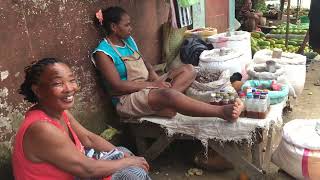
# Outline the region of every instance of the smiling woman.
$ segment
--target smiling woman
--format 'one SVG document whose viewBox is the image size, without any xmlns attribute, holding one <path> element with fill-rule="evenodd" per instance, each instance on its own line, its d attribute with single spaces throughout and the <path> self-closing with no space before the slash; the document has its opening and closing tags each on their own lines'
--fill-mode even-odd
<svg viewBox="0 0 320 180">
<path fill-rule="evenodd" d="M 24 95 L 26 100 L 34 104 L 28 111 L 16 135 L 13 154 L 13 165 L 14 175 L 16 180 L 57 180 L 73 180 L 77 177 L 83 177 L 87 178 L 98 177 L 106 177 L 106 179 L 150 179 L 146 172 L 150 167 L 143 157 L 134 156 L 127 150 L 123 148 L 118 149 L 113 145 L 102 138 L 90 132 L 78 123 L 72 115 L 67 111 L 74 105 L 74 96 L 79 89 L 74 76 L 71 70 L 65 63 L 53 58 L 46 58 L 32 64 L 25 68 L 25 79 L 20 88 L 20 94 Z M 84 147 L 102 152 L 118 152 L 118 156 L 116 160 L 94 160 L 85 156 Z"/>
</svg>

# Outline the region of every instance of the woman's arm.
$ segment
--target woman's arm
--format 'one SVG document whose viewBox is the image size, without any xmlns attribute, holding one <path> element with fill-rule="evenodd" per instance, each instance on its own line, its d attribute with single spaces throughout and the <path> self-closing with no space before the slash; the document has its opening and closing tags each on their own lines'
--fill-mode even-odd
<svg viewBox="0 0 320 180">
<path fill-rule="evenodd" d="M 69 120 L 73 129 L 77 135 L 83 146 L 90 148 L 92 148 L 99 151 L 109 151 L 115 148 L 115 146 L 101 137 L 89 131 L 85 128 L 76 120 L 75 119 L 71 113 L 67 111 L 66 113 L 67 113 Z"/>
<path fill-rule="evenodd" d="M 132 156 L 128 157 L 118 160 L 93 160 L 88 158 L 76 148 L 74 144 L 69 137 L 65 134 L 59 129 L 52 125 L 46 122 L 36 122 L 29 127 L 24 137 L 23 143 L 23 147 L 26 157 L 33 162 L 38 163 L 48 163 L 53 165 L 62 170 L 75 176 L 84 177 L 99 177 L 108 176 L 121 169 L 130 166 L 137 166 L 148 170 L 149 166 L 145 159 L 141 157 Z"/>
<path fill-rule="evenodd" d="M 155 72 L 152 66 L 149 62 L 144 61 L 144 62 L 149 73 L 149 80 L 152 81 L 157 81 L 159 78 L 158 74 Z"/>
<path fill-rule="evenodd" d="M 104 77 L 108 82 L 111 85 L 113 92 L 119 95 L 129 94 L 144 89 L 148 87 L 152 87 L 165 88 L 170 87 L 168 83 L 156 81 L 157 82 L 139 82 L 125 81 L 121 80 L 119 74 L 114 65 L 113 62 L 110 57 L 101 52 L 95 52 L 94 56 L 96 63 L 97 68 L 98 68 Z"/>
</svg>

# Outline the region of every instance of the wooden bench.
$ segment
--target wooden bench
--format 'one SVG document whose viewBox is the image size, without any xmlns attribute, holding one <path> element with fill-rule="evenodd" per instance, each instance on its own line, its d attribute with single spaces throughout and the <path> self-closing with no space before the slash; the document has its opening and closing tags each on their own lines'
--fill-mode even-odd
<svg viewBox="0 0 320 180">
<path fill-rule="evenodd" d="M 214 150 L 229 161 L 234 165 L 236 171 L 241 172 L 246 172 L 251 179 L 258 179 L 256 180 L 266 179 L 268 176 L 269 169 L 271 157 L 272 146 L 273 128 L 272 124 L 267 131 L 257 127 L 253 133 L 252 138 L 254 141 L 250 144 L 244 140 L 241 145 L 247 144 L 251 151 L 251 160 L 247 158 L 247 155 L 242 152 L 239 144 L 232 142 L 228 142 L 222 143 L 214 139 L 208 141 L 208 146 Z M 195 138 L 191 136 L 183 134 L 175 134 L 172 136 L 168 136 L 166 130 L 159 125 L 149 122 L 145 122 L 138 123 L 128 123 L 131 132 L 135 137 L 136 146 L 138 151 L 138 155 L 143 155 L 148 161 L 152 161 L 156 159 L 174 140 L 182 139 L 187 140 L 194 140 Z M 153 139 L 152 143 L 149 139 Z"/>
</svg>

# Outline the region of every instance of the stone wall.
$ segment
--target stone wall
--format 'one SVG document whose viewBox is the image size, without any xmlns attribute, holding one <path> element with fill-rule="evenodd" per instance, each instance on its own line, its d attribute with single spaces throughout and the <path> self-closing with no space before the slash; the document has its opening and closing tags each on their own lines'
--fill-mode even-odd
<svg viewBox="0 0 320 180">
<path fill-rule="evenodd" d="M 147 60 L 153 64 L 161 63 L 161 25 L 167 20 L 169 7 L 165 0 L 1 0 L 0 5 L 0 52 L 1 56 L 0 63 L 0 176 L 2 180 L 4 170 L 7 170 L 5 165 L 10 161 L 10 154 L 12 141 L 26 110 L 32 105 L 25 103 L 22 98 L 18 93 L 18 89 L 24 78 L 24 67 L 34 61 L 46 57 L 56 57 L 68 63 L 75 73 L 77 77 L 81 90 L 77 96 L 75 106 L 72 111 L 77 119 L 87 128 L 96 133 L 100 133 L 107 125 L 119 121 L 111 105 L 110 98 L 104 94 L 99 84 L 93 67 L 90 61 L 90 53 L 97 45 L 101 37 L 93 23 L 93 19 L 95 12 L 99 9 L 114 5 L 120 6 L 127 10 L 132 19 L 132 25 L 134 29 L 133 35 L 142 53 Z M 217 24 L 225 29 L 228 22 L 221 19 L 215 22 L 210 21 L 210 26 Z M 209 15 L 215 12 L 207 11 Z"/>
</svg>

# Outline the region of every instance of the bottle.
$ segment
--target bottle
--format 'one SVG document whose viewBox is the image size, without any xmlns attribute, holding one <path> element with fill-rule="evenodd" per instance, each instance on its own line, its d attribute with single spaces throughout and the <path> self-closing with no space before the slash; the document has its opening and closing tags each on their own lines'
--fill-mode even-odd
<svg viewBox="0 0 320 180">
<path fill-rule="evenodd" d="M 233 93 L 229 93 L 229 104 L 234 104 L 235 102 L 235 94 Z"/>
<path fill-rule="evenodd" d="M 255 94 L 256 90 L 256 88 L 252 88 L 252 93 Z"/>
<path fill-rule="evenodd" d="M 262 92 L 261 94 L 266 96 L 267 104 L 267 108 L 269 108 L 270 104 L 270 99 L 268 93 L 269 92 L 264 91 L 266 92 Z"/>
<path fill-rule="evenodd" d="M 215 105 L 216 93 L 212 93 L 211 92 L 210 97 L 209 103 L 213 105 Z"/>
<path fill-rule="evenodd" d="M 259 119 L 265 119 L 267 114 L 268 109 L 266 95 L 262 94 L 260 96 L 260 106 L 261 108 L 259 112 Z"/>
<path fill-rule="evenodd" d="M 244 106 L 244 108 L 240 115 L 241 117 L 245 117 L 246 115 L 246 96 L 244 92 L 240 92 L 239 95 L 239 97 L 242 102 Z"/>
<path fill-rule="evenodd" d="M 229 95 L 228 94 L 224 94 L 223 96 L 222 105 L 228 105 L 229 103 Z"/>
<path fill-rule="evenodd" d="M 245 99 L 246 97 L 244 92 L 240 92 L 239 95 L 240 100 L 244 103 L 245 103 Z"/>
<path fill-rule="evenodd" d="M 216 95 L 215 101 L 215 105 L 221 105 L 221 102 L 223 98 L 220 93 Z"/>
<path fill-rule="evenodd" d="M 256 93 L 255 95 L 254 93 L 253 100 L 253 104 L 252 102 L 253 108 L 253 118 L 259 119 L 257 118 L 259 118 L 260 104 L 260 94 Z"/>
<path fill-rule="evenodd" d="M 252 106 L 253 108 L 252 102 L 253 98 L 253 94 L 251 93 L 247 93 L 245 102 L 247 103 L 245 103 L 246 109 L 246 113 L 247 117 L 250 117 L 252 115 L 253 111 Z"/>
<path fill-rule="evenodd" d="M 246 94 L 251 93 L 252 93 L 252 88 L 250 87 L 249 86 L 246 90 Z"/>
</svg>

